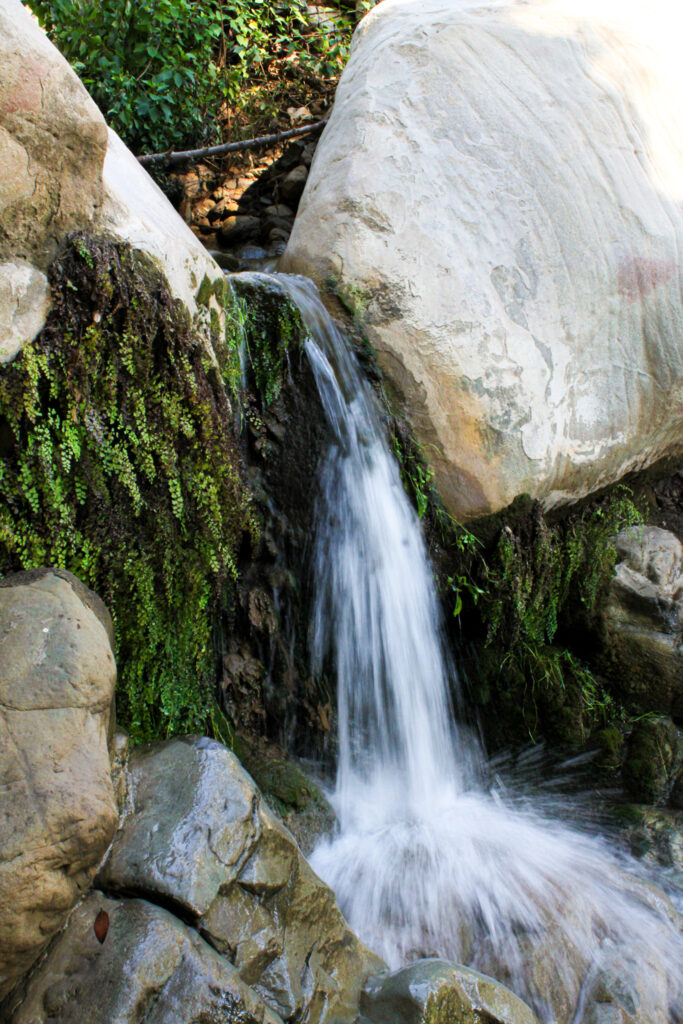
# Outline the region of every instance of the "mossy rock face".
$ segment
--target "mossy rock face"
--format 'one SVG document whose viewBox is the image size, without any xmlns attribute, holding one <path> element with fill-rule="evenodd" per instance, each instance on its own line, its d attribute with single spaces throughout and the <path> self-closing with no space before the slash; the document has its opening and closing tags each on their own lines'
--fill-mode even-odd
<svg viewBox="0 0 683 1024">
<path fill-rule="evenodd" d="M 135 741 L 208 728 L 211 690 L 217 676 L 213 640 L 227 592 L 259 542 L 259 516 L 245 475 L 236 432 L 246 300 L 239 303 L 224 278 L 198 285 L 199 319 L 193 322 L 185 306 L 172 297 L 165 279 L 147 257 L 121 244 L 76 234 L 49 268 L 53 305 L 44 331 L 9 365 L 0 367 L 0 575 L 49 564 L 71 571 L 102 597 L 113 613 L 119 671 L 118 713 Z M 265 341 L 259 380 L 272 400 L 285 374 L 287 345 L 296 343 L 295 312 L 279 297 L 289 329 Z"/>
<path fill-rule="evenodd" d="M 679 745 L 676 727 L 670 717 L 645 718 L 637 724 L 630 737 L 626 759 L 623 768 L 623 779 L 626 790 L 633 799 L 646 803 L 657 804 L 665 797 L 677 759 Z"/>
</svg>

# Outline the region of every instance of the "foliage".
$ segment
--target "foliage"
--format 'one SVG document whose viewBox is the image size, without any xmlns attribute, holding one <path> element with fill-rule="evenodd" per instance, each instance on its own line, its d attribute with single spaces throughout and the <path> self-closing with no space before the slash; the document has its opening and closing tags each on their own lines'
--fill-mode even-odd
<svg viewBox="0 0 683 1024">
<path fill-rule="evenodd" d="M 98 4 L 83 0 L 31 0 L 31 5 L 52 40 L 71 63 L 110 124 L 134 150 L 165 149 L 187 143 L 213 141 L 216 136 L 216 117 L 233 83 L 221 65 L 220 54 L 225 38 L 220 4 L 215 0 L 134 0 L 99 0 Z"/>
<path fill-rule="evenodd" d="M 495 682 L 498 700 L 514 713 L 519 713 L 532 740 L 540 733 L 579 743 L 585 730 L 608 723 L 618 712 L 615 703 L 587 666 L 566 647 L 554 645 L 560 622 L 570 607 L 583 607 L 587 613 L 592 612 L 613 573 L 617 555 L 614 540 L 618 531 L 643 521 L 629 489 L 619 485 L 606 497 L 555 522 L 549 522 L 537 501 L 515 526 L 503 526 L 494 549 L 480 567 L 481 598 L 479 611 L 487 632 L 486 643 L 500 653 Z"/>
<path fill-rule="evenodd" d="M 496 548 L 485 571 L 488 595 L 484 613 L 488 624 L 488 640 L 501 639 L 512 646 L 517 642 L 552 643 L 558 628 L 558 618 L 573 588 L 588 611 L 593 611 L 599 593 L 612 576 L 617 556 L 614 538 L 619 531 L 642 521 L 642 515 L 633 501 L 631 492 L 626 486 L 618 486 L 602 501 L 551 525 L 543 514 L 540 503 L 534 503 L 530 515 L 516 534 L 508 525 L 501 531 Z"/>
<path fill-rule="evenodd" d="M 14 362 L 0 370 L 0 573 L 48 564 L 70 569 L 104 598 L 113 613 L 119 669 L 119 714 L 136 740 L 203 728 L 210 710 L 210 685 L 214 677 L 212 630 L 226 583 L 236 575 L 236 553 L 246 530 L 255 541 L 257 530 L 249 492 L 244 481 L 232 429 L 232 412 L 223 382 L 187 314 L 146 259 L 123 246 L 76 236 L 50 270 L 53 304 L 47 326 Z M 224 373 L 237 338 L 230 331 L 215 344 Z"/>
<path fill-rule="evenodd" d="M 107 119 L 135 152 L 149 152 L 215 142 L 220 139 L 227 105 L 264 107 L 269 103 L 268 77 L 286 67 L 307 75 L 338 76 L 347 57 L 355 18 L 342 10 L 331 22 L 312 12 L 304 0 L 101 0 L 27 0 L 53 41 L 72 64 Z M 361 9 L 371 7 L 370 0 L 362 0 Z"/>
</svg>

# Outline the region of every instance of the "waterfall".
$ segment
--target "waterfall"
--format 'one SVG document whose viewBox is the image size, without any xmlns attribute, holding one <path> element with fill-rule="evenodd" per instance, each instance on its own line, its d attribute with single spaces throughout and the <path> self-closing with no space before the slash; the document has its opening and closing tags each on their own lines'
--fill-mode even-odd
<svg viewBox="0 0 683 1024">
<path fill-rule="evenodd" d="M 282 275 L 277 277 L 300 310 L 309 336 L 306 347 L 333 439 L 321 470 L 313 564 L 315 591 L 312 631 L 314 668 L 320 670 L 326 658 L 337 668 L 339 743 L 338 775 L 333 800 L 339 823 L 339 833 L 313 851 L 312 866 L 333 889 L 352 928 L 394 968 L 417 956 L 436 955 L 473 965 L 507 983 L 549 1023 L 558 1019 L 557 1002 L 549 999 L 549 986 L 560 983 L 570 1007 L 563 1019 L 579 1024 L 593 984 L 618 975 L 624 992 L 631 984 L 643 1023 L 668 1024 L 683 977 L 683 948 L 673 909 L 664 896 L 638 877 L 636 864 L 613 851 L 606 842 L 503 793 L 486 790 L 484 754 L 472 736 L 456 722 L 450 700 L 458 685 L 440 635 L 438 606 L 419 522 L 402 488 L 397 465 L 388 450 L 378 408 L 351 351 L 307 279 Z"/>
</svg>

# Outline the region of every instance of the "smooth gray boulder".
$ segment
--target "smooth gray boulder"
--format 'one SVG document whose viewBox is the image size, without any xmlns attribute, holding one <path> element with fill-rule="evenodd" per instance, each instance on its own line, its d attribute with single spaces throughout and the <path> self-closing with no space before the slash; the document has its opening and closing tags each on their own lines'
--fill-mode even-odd
<svg viewBox="0 0 683 1024">
<path fill-rule="evenodd" d="M 280 1019 L 242 982 L 236 969 L 207 944 L 196 932 L 162 908 L 138 899 L 113 900 L 93 890 L 71 915 L 67 927 L 52 945 L 47 955 L 6 1007 L 5 1024 L 196 1024 L 227 1024 L 281 1024 Z"/>
<path fill-rule="evenodd" d="M 41 570 L 10 576 L 0 582 L 0 896 L 0 999 L 8 993 L 40 954 L 89 885 L 114 834 L 118 817 L 110 771 L 108 740 L 112 722 L 116 669 L 110 641 L 111 621 L 100 599 L 68 572 Z"/>
<path fill-rule="evenodd" d="M 683 715 L 683 545 L 671 532 L 653 526 L 634 526 L 618 535 L 616 545 L 619 559 L 606 602 L 600 613 L 601 666 L 622 698 L 633 703 L 644 712 L 673 713 L 681 703 L 679 715 Z"/>
<path fill-rule="evenodd" d="M 133 892 L 163 902 L 194 922 L 204 939 L 233 962 L 240 975 L 283 1020 L 305 1021 L 309 1024 L 335 1024 L 356 1019 L 361 986 L 369 974 L 382 965 L 349 930 L 330 889 L 317 878 L 300 853 L 293 838 L 261 801 L 258 789 L 233 754 L 214 740 L 184 737 L 131 753 L 128 768 L 131 806 L 96 882 L 109 891 Z"/>
<path fill-rule="evenodd" d="M 683 383 L 681 239 L 683 235 L 683 86 L 671 5 L 663 0 L 646 5 L 575 1 L 383 0 L 358 27 L 330 119 L 318 145 L 281 268 L 308 275 L 339 292 L 374 348 L 434 468 L 436 486 L 452 513 L 462 521 L 501 509 L 524 492 L 555 507 L 683 450 L 680 398 Z"/>
<path fill-rule="evenodd" d="M 538 1024 L 538 1019 L 529 1007 L 506 987 L 493 979 L 466 967 L 435 958 L 430 958 L 415 962 L 391 974 L 381 975 L 371 979 L 363 991 L 361 1009 L 367 1024 L 484 1024 Z"/>
</svg>

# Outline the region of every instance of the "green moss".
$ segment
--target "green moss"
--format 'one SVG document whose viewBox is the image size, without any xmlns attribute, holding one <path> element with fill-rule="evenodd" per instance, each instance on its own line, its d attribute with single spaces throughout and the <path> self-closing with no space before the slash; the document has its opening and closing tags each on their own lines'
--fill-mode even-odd
<svg viewBox="0 0 683 1024">
<path fill-rule="evenodd" d="M 235 277 L 232 284 L 237 301 L 239 328 L 249 370 L 249 385 L 258 393 L 262 407 L 268 407 L 278 398 L 287 379 L 288 372 L 288 352 L 298 346 L 305 339 L 305 332 L 299 311 L 278 285 L 259 278 Z"/>
<path fill-rule="evenodd" d="M 146 259 L 123 246 L 77 235 L 50 270 L 53 304 L 47 326 L 13 363 L 0 369 L 0 574 L 46 564 L 68 568 L 104 597 L 114 616 L 119 671 L 119 715 L 136 740 L 204 728 L 209 711 L 214 669 L 212 630 L 227 582 L 236 576 L 237 551 L 246 532 L 255 541 L 258 531 L 233 434 L 233 414 L 224 383 L 234 375 L 235 343 L 228 330 L 217 346 L 218 367 L 209 356 L 184 307 L 172 299 L 162 278 Z"/>
<path fill-rule="evenodd" d="M 423 1018 L 423 1024 L 488 1024 L 492 1019 L 489 1013 L 477 1010 L 469 1002 L 465 1002 L 457 989 L 445 987 L 434 993 L 430 993 L 425 1006 Z"/>
</svg>

